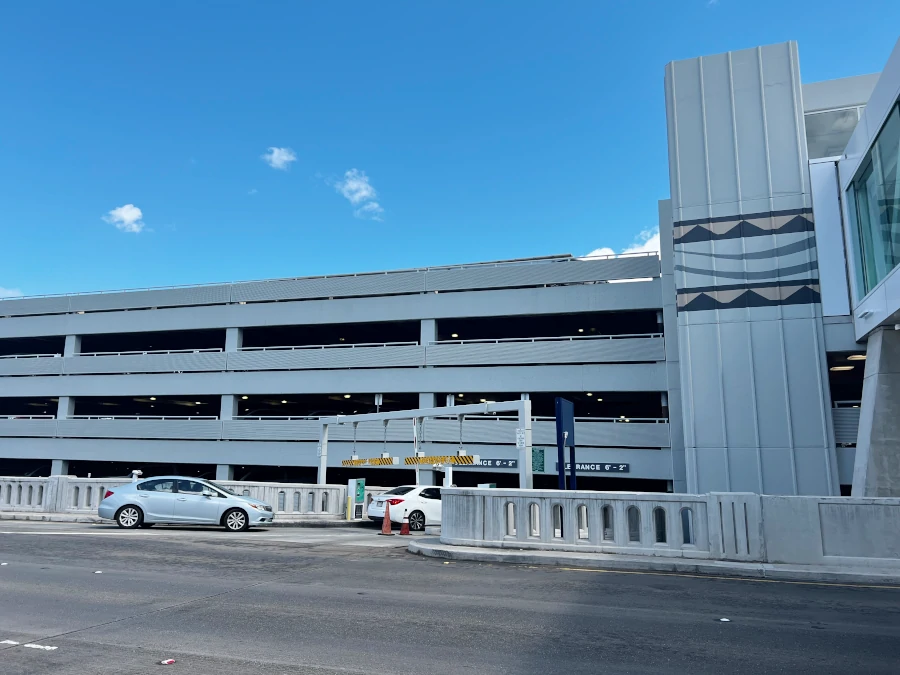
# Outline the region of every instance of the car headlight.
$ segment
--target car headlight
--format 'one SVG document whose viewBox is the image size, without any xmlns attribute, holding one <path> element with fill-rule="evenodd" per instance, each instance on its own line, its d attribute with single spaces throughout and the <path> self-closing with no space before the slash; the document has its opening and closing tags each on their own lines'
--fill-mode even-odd
<svg viewBox="0 0 900 675">
<path fill-rule="evenodd" d="M 257 510 L 263 511 L 265 509 L 262 505 L 254 504 L 253 505 L 252 503 L 248 505 Z"/>
</svg>

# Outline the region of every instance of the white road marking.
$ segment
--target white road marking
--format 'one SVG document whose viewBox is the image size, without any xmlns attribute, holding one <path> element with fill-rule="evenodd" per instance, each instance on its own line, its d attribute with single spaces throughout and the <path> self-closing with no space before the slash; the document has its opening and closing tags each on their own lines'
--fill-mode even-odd
<svg viewBox="0 0 900 675">
<path fill-rule="evenodd" d="M 15 641 L 9 640 L 2 640 L 4 641 L 0 641 L 0 644 L 15 645 L 19 645 L 20 643 Z"/>
<path fill-rule="evenodd" d="M 58 649 L 58 647 L 54 646 L 46 646 L 30 643 L 23 645 L 23 647 L 43 650 L 50 651 Z"/>
</svg>

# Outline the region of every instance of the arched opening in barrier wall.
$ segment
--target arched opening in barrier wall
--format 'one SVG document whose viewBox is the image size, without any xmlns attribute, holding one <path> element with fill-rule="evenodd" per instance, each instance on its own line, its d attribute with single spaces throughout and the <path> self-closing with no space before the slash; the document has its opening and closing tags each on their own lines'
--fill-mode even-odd
<svg viewBox="0 0 900 675">
<path fill-rule="evenodd" d="M 529 506 L 529 536 L 534 537 L 540 537 L 540 506 L 536 503 L 531 503 Z"/>
<path fill-rule="evenodd" d="M 293 512 L 299 512 L 301 507 L 301 493 L 295 490 L 293 497 Z"/>
<path fill-rule="evenodd" d="M 627 512 L 628 534 L 628 540 L 630 543 L 641 542 L 641 517 L 639 509 L 634 505 L 628 507 Z"/>
<path fill-rule="evenodd" d="M 553 531 L 553 536 L 556 538 L 564 538 L 563 513 L 563 508 L 561 504 L 554 504 L 552 507 Z"/>
<path fill-rule="evenodd" d="M 665 510 L 660 507 L 656 507 L 653 512 L 655 539 L 655 543 L 667 543 L 667 519 Z"/>
<path fill-rule="evenodd" d="M 328 504 L 329 496 L 327 491 L 323 491 L 322 498 L 321 509 L 323 513 L 328 513 Z"/>
<path fill-rule="evenodd" d="M 605 541 L 615 541 L 614 515 L 613 507 L 607 504 L 602 507 L 602 539 Z"/>
<path fill-rule="evenodd" d="M 691 508 L 686 507 L 681 510 L 682 540 L 685 545 L 695 545 L 693 519 L 693 513 Z"/>
<path fill-rule="evenodd" d="M 73 494 L 72 505 L 73 507 L 78 508 L 79 505 L 80 491 L 79 487 L 75 486 L 72 493 Z"/>
<path fill-rule="evenodd" d="M 517 533 L 516 526 L 516 508 L 514 503 L 508 502 L 505 507 L 506 523 L 506 535 L 515 537 Z"/>
<path fill-rule="evenodd" d="M 589 531 L 588 514 L 587 505 L 582 504 L 577 507 L 577 531 L 578 539 L 585 540 L 589 538 Z"/>
<path fill-rule="evenodd" d="M 277 506 L 277 510 L 282 512 L 286 510 L 286 494 L 283 490 L 278 492 Z"/>
</svg>

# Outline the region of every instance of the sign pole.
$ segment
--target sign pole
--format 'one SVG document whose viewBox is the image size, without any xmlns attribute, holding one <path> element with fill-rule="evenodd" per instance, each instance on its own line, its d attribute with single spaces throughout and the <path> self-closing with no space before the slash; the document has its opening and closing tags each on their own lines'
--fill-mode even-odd
<svg viewBox="0 0 900 675">
<path fill-rule="evenodd" d="M 565 455 L 564 450 L 565 446 L 570 446 L 571 452 L 572 466 L 571 470 L 572 478 L 570 489 L 575 489 L 574 420 L 574 406 L 572 402 L 558 396 L 555 400 L 557 447 L 558 451 L 558 484 L 560 490 L 566 490 L 565 461 Z"/>
<path fill-rule="evenodd" d="M 576 467 L 575 452 L 575 448 L 574 444 L 570 446 L 570 478 L 569 489 L 573 490 L 577 490 L 576 479 Z"/>
</svg>

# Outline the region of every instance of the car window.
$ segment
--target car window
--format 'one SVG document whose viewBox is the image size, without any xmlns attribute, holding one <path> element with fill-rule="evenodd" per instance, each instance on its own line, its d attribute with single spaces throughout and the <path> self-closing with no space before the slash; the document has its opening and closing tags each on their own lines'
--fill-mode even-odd
<svg viewBox="0 0 900 675">
<path fill-rule="evenodd" d="M 157 480 L 151 480 L 138 484 L 137 488 L 138 490 L 158 492 L 173 492 L 175 481 L 171 479 L 159 479 Z"/>
<path fill-rule="evenodd" d="M 402 486 L 393 489 L 383 494 L 386 495 L 405 495 L 410 492 L 414 489 L 414 487 L 408 486 Z"/>
<path fill-rule="evenodd" d="M 422 490 L 420 494 L 423 498 L 441 500 L 441 493 L 439 488 L 427 488 Z"/>
<path fill-rule="evenodd" d="M 202 494 L 204 490 L 204 485 L 196 481 L 188 480 L 178 480 L 178 493 Z"/>
</svg>

